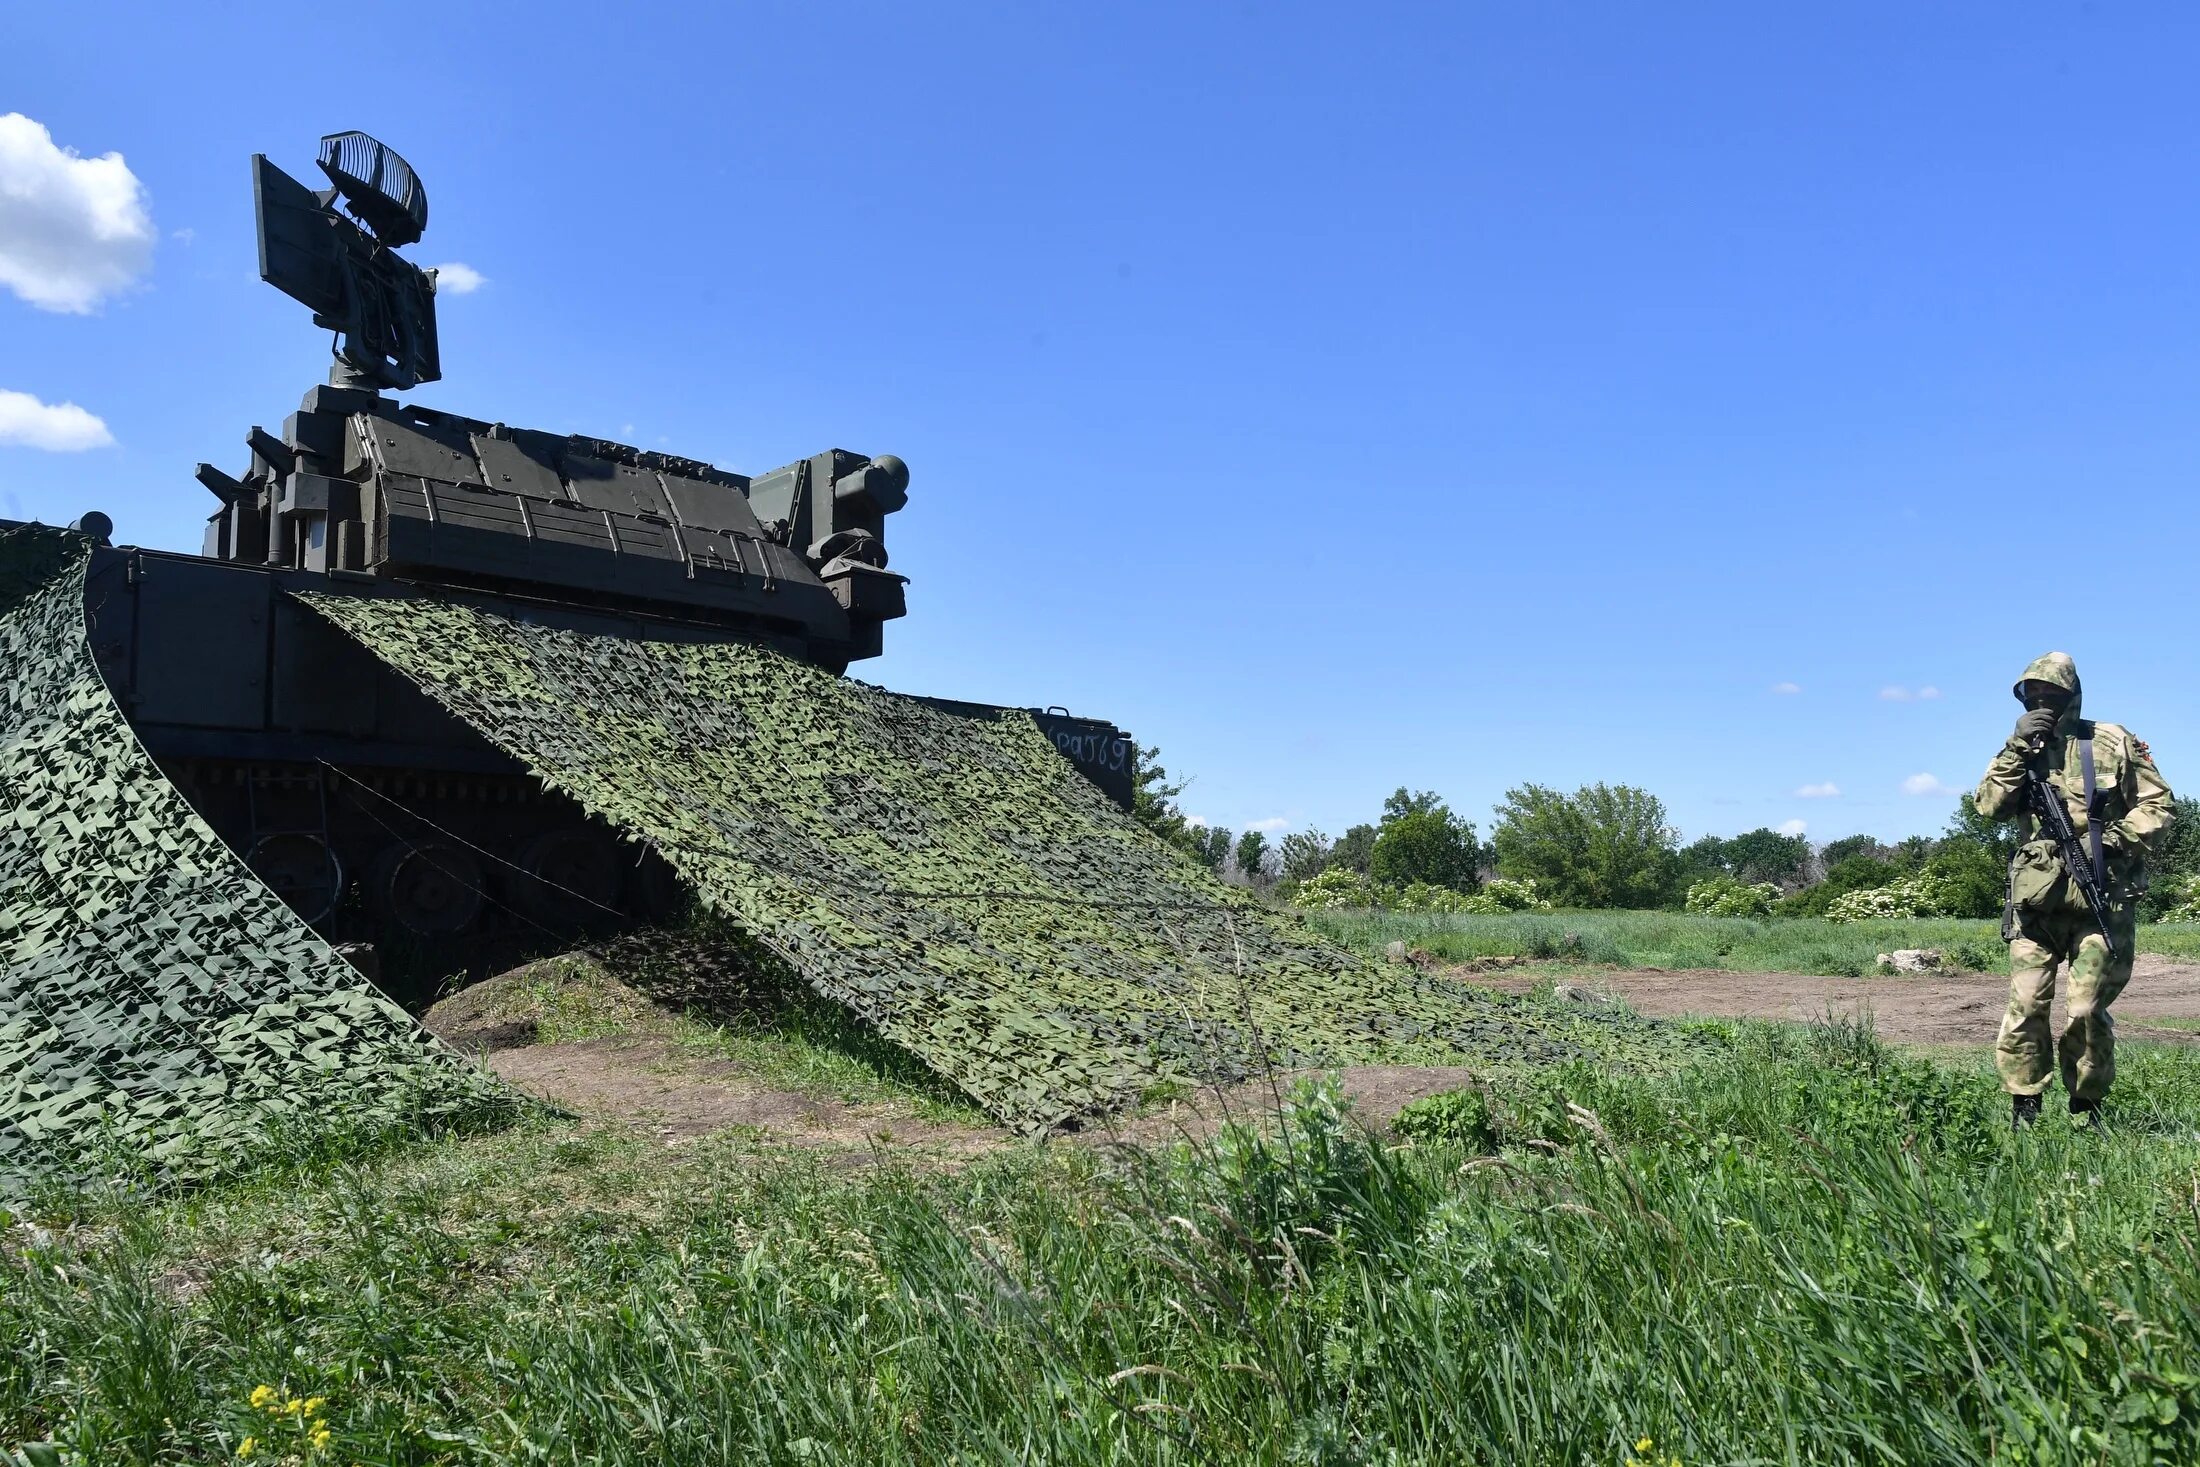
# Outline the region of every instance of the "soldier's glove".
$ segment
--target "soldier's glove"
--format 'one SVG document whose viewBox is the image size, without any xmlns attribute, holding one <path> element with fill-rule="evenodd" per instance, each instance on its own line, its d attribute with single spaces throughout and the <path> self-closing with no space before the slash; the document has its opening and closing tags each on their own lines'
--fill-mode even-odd
<svg viewBox="0 0 2200 1467">
<path fill-rule="evenodd" d="M 2048 708 L 2028 710 L 2020 716 L 2011 739 L 2011 747 L 2023 752 L 2029 752 L 2035 740 L 2043 741 L 2052 734 L 2059 716 L 2056 710 Z"/>
</svg>

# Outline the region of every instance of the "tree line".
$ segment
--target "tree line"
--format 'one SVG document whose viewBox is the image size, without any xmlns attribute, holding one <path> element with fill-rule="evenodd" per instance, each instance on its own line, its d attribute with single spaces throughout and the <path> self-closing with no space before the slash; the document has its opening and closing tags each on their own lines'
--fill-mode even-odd
<svg viewBox="0 0 2200 1467">
<path fill-rule="evenodd" d="M 1333 839 L 1319 830 L 1294 831 L 1273 842 L 1258 829 L 1240 833 L 1190 820 L 1176 803 L 1184 785 L 1172 781 L 1153 747 L 1139 749 L 1133 814 L 1162 839 L 1223 876 L 1290 899 L 1311 883 L 1344 899 L 1363 894 L 1373 905 L 1419 905 L 1488 910 L 1482 903 L 1443 903 L 1442 892 L 1469 899 L 1501 882 L 1506 906 L 1519 905 L 1523 891 L 1542 904 L 1568 908 L 1686 909 L 1738 915 L 1864 915 L 1988 917 L 2000 915 L 2016 827 L 1982 818 L 1962 794 L 1942 833 L 1886 843 L 1861 833 L 1815 846 L 1805 837 L 1761 828 L 1730 837 L 1707 835 L 1685 844 L 1658 797 L 1636 786 L 1595 783 L 1567 792 L 1532 783 L 1511 788 L 1495 808 L 1488 840 L 1434 792 L 1396 789 L 1375 821 L 1354 825 Z M 2141 915 L 2156 917 L 2200 887 L 2200 801 L 2178 799 L 2176 819 L 2152 865 L 2154 881 Z"/>
</svg>

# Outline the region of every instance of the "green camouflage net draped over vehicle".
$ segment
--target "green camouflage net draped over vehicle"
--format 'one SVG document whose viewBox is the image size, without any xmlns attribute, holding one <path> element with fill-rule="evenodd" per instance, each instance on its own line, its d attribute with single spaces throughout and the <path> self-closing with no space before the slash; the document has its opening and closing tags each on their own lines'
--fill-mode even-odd
<svg viewBox="0 0 2200 1467">
<path fill-rule="evenodd" d="M 447 602 L 310 596 L 308 602 L 557 789 L 662 853 L 706 902 L 1009 1124 L 1033 1130 L 1124 1103 L 1161 1082 L 1239 1077 L 1263 1066 L 1496 1056 L 1547 1060 L 1580 1053 L 1586 1031 L 1634 1021 L 1586 1019 L 1463 989 L 1410 968 L 1370 966 L 1186 861 L 1125 816 L 1063 759 L 1027 715 L 966 719 L 749 645 L 654 642 L 562 631 Z"/>
<path fill-rule="evenodd" d="M 36 1177 L 69 1177 L 111 1167 L 181 1176 L 229 1168 L 279 1114 L 338 1124 L 489 1098 L 491 1085 L 379 995 L 240 864 L 143 752 L 96 669 L 86 635 L 84 568 L 89 546 L 81 536 L 32 527 L 0 533 L 0 874 L 0 1196 L 15 1193 Z"/>
</svg>

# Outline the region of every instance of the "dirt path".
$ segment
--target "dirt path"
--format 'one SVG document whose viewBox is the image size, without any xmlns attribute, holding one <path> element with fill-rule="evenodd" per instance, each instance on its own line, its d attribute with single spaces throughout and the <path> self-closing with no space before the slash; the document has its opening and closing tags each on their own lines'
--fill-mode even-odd
<svg viewBox="0 0 2200 1467">
<path fill-rule="evenodd" d="M 1808 1021 L 1833 1013 L 1851 1016 L 1869 1012 L 1881 1037 L 1900 1043 L 1991 1045 L 2006 1003 L 2007 979 L 1996 975 L 1897 976 L 1854 979 L 1775 973 L 1645 969 L 1616 971 L 1583 981 L 1593 990 L 1608 991 L 1644 1015 L 1748 1017 Z M 2113 1007 L 2122 1034 L 2128 1037 L 2200 1043 L 2200 1034 L 2189 1028 L 2149 1024 L 2150 1019 L 2200 1022 L 2200 967 L 2144 953 L 2137 958 L 2131 983 Z M 1531 971 L 1476 974 L 1469 980 L 1517 993 L 1532 990 L 1540 980 Z M 2059 1031 L 2066 1017 L 2062 992 L 2058 991 L 2052 1021 Z"/>
<path fill-rule="evenodd" d="M 692 1057 L 658 1037 L 618 1037 L 501 1049 L 483 1056 L 489 1068 L 521 1090 L 585 1117 L 617 1119 L 677 1144 L 730 1127 L 751 1128 L 797 1144 L 862 1151 L 885 1146 L 947 1157 L 976 1153 L 997 1145 L 1005 1134 L 997 1129 L 928 1121 L 903 1104 L 852 1104 L 827 1096 L 760 1085 L 736 1064 Z"/>
</svg>

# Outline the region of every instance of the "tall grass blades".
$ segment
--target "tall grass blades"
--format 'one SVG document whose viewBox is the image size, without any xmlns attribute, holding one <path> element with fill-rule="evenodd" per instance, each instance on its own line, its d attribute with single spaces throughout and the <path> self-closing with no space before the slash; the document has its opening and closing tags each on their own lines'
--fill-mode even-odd
<svg viewBox="0 0 2200 1467">
<path fill-rule="evenodd" d="M 681 1148 L 549 1122 L 250 1181 L 166 1203 L 11 1223 L 0 1278 L 0 1436 L 84 1464 L 230 1460 L 289 1403 L 311 1401 L 329 1439 L 284 1438 L 299 1460 L 331 1463 L 1622 1462 L 1644 1437 L 1683 1462 L 2182 1462 L 2200 1455 L 2200 1262 L 2193 1250 L 2200 1055 L 2130 1045 L 2106 1135 L 2054 1122 L 2012 1137 L 1990 1077 L 1897 1057 L 1854 1026 L 1809 1032 L 1726 1025 L 1690 1068 L 1647 1078 L 1574 1065 L 1410 1110 L 1404 1145 L 1366 1135 L 1321 1085 L 1287 1095 L 1279 1117 L 1154 1152 L 1012 1148 L 955 1172 L 866 1171 L 726 1140 Z"/>
</svg>

